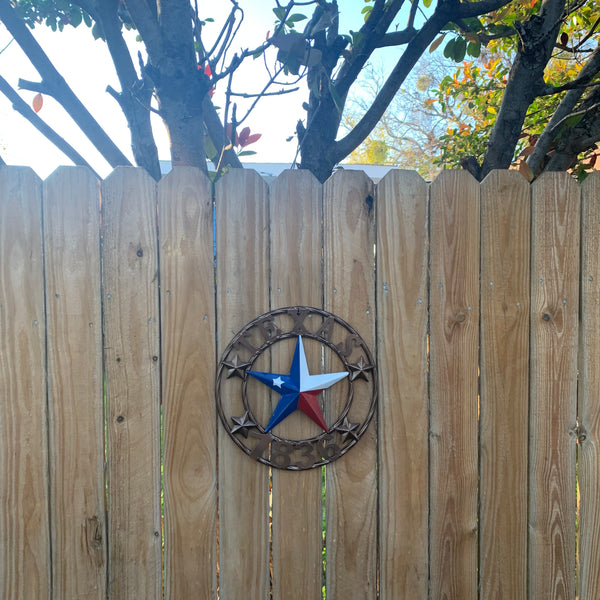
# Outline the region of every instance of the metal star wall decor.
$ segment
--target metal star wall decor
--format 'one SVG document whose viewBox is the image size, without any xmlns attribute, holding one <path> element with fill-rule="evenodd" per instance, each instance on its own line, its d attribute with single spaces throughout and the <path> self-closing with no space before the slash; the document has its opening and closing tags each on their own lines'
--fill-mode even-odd
<svg viewBox="0 0 600 600">
<path fill-rule="evenodd" d="M 232 339 L 219 363 L 216 382 L 217 406 L 221 421 L 228 434 L 240 448 L 254 459 L 277 468 L 300 470 L 314 468 L 331 462 L 342 456 L 357 443 L 366 430 L 375 412 L 377 395 L 376 369 L 370 350 L 356 331 L 338 316 L 316 308 L 298 306 L 279 309 L 260 316 L 249 323 Z M 305 343 L 310 345 L 310 368 Z M 273 363 L 287 366 L 280 368 L 270 368 Z"/>
</svg>

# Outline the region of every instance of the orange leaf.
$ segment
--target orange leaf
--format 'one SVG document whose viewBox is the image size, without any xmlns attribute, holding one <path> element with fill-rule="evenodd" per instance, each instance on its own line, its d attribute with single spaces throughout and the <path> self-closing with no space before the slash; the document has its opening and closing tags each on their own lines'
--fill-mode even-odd
<svg viewBox="0 0 600 600">
<path fill-rule="evenodd" d="M 40 111 L 43 105 L 43 97 L 41 93 L 38 93 L 33 99 L 32 104 L 33 110 L 37 113 Z"/>
</svg>

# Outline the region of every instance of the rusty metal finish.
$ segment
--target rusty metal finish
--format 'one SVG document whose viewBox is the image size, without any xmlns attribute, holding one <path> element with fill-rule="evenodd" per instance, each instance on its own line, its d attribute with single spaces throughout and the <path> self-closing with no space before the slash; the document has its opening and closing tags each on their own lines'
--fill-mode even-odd
<svg viewBox="0 0 600 600">
<path fill-rule="evenodd" d="M 216 382 L 216 403 L 221 422 L 228 435 L 246 454 L 264 464 L 277 468 L 291 470 L 305 470 L 328 464 L 346 454 L 360 439 L 365 432 L 375 412 L 377 400 L 377 372 L 371 352 L 358 333 L 342 319 L 324 310 L 305 306 L 293 306 L 278 309 L 262 315 L 250 322 L 237 333 L 226 348 L 217 369 Z M 321 373 L 325 362 L 339 362 L 348 376 L 335 385 L 343 387 L 336 392 L 339 399 L 328 407 L 330 425 L 326 429 L 306 439 L 292 439 L 281 433 L 280 419 L 275 426 L 268 425 L 274 401 L 272 389 L 277 390 L 279 375 L 270 372 L 270 355 L 282 349 L 281 344 L 288 347 L 299 338 L 321 346 Z M 261 383 L 255 379 L 257 373 L 263 376 L 272 374 L 275 385 Z M 321 408 L 329 402 L 320 394 Z M 315 395 L 323 390 L 308 392 Z"/>
</svg>

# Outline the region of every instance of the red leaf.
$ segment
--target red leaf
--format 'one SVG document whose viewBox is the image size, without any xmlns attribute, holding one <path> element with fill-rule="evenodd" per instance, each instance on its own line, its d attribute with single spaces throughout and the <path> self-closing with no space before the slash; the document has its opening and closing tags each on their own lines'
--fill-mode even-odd
<svg viewBox="0 0 600 600">
<path fill-rule="evenodd" d="M 257 141 L 261 138 L 262 134 L 258 133 L 256 134 L 254 134 L 250 135 L 246 141 L 245 146 L 249 145 L 256 142 Z"/>
<path fill-rule="evenodd" d="M 250 128 L 245 126 L 239 134 L 238 139 L 238 144 L 242 147 L 244 147 L 247 143 L 247 141 L 250 135 Z"/>
<path fill-rule="evenodd" d="M 204 68 L 204 74 L 208 76 L 208 77 L 212 77 L 212 71 L 210 65 L 209 66 L 208 62 Z"/>
<path fill-rule="evenodd" d="M 32 104 L 33 110 L 37 113 L 40 111 L 43 105 L 43 97 L 41 93 L 38 93 L 33 99 Z"/>
</svg>

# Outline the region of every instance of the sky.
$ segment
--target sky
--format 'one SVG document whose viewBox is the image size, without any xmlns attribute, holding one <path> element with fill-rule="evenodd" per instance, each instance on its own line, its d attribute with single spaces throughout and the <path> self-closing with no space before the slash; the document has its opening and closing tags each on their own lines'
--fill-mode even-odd
<svg viewBox="0 0 600 600">
<path fill-rule="evenodd" d="M 76 94 L 117 145 L 131 159 L 129 132 L 124 117 L 115 101 L 106 91 L 107 84 L 119 91 L 119 85 L 106 45 L 101 40 L 95 41 L 89 29 L 82 24 L 77 28 L 67 26 L 62 33 L 56 33 L 44 26 L 37 26 L 33 33 L 44 50 Z M 261 139 L 249 148 L 258 154 L 245 160 L 261 162 L 293 162 L 296 154 L 296 141 L 286 141 L 294 134 L 297 121 L 306 114 L 301 105 L 307 98 L 305 83 L 300 81 L 300 92 L 288 95 L 262 99 L 253 113 L 244 124 L 250 127 L 253 133 L 262 133 Z M 8 164 L 31 166 L 41 178 L 45 178 L 59 166 L 72 163 L 11 107 L 11 103 L 0 93 L 0 154 Z M 110 172 L 111 168 L 95 150 L 62 109 L 51 97 L 44 96 L 44 103 L 39 115 L 81 153 L 103 178 Z M 274 17 L 272 12 L 273 0 L 240 0 L 239 4 L 245 11 L 245 18 L 232 50 L 258 46 L 273 29 Z M 19 78 L 39 82 L 39 76 L 17 44 L 0 23 L 0 55 L 0 73 L 16 90 Z M 266 76 L 263 61 L 249 59 L 243 66 L 234 89 L 241 91 L 258 91 L 255 84 Z M 365 0 L 340 0 L 342 31 L 359 28 L 362 22 L 360 11 L 365 5 Z M 207 36 L 211 30 L 216 34 L 231 4 L 222 0 L 208 4 L 204 14 L 200 8 L 202 18 L 210 17 L 215 19 L 215 23 L 207 23 L 205 30 Z M 161 160 L 169 160 L 168 138 L 161 121 L 155 116 L 153 124 Z M 226 84 L 222 81 L 214 97 L 215 104 L 224 106 L 222 91 Z M 143 49 L 132 31 L 129 40 L 133 52 Z M 20 96 L 31 105 L 35 93 L 21 90 Z M 238 119 L 243 111 L 238 107 Z"/>
</svg>

